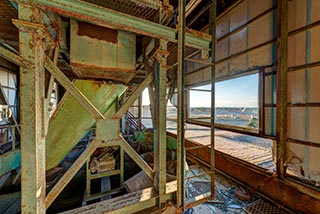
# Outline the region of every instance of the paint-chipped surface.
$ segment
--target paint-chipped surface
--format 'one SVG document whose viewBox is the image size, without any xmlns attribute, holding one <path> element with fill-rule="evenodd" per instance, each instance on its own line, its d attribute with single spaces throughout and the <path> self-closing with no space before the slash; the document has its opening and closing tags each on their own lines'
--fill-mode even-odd
<svg viewBox="0 0 320 214">
<path fill-rule="evenodd" d="M 46 169 L 50 169 L 59 164 L 61 160 L 65 157 L 78 142 L 88 131 L 94 125 L 95 121 L 77 102 L 74 98 L 67 93 L 62 100 L 56 111 L 53 115 L 49 123 L 48 134 L 46 138 Z M 117 97 L 124 92 L 126 87 L 124 85 L 114 84 L 102 84 L 100 82 L 85 80 L 76 80 L 74 83 L 79 89 L 92 103 L 98 110 L 104 114 L 110 114 L 106 117 L 111 117 L 115 111 Z"/>
<path fill-rule="evenodd" d="M 70 65 L 79 78 L 93 78 L 115 80 L 127 83 L 130 81 L 135 74 L 136 58 L 136 37 L 134 34 L 127 32 L 114 30 L 107 28 L 92 25 L 81 22 L 77 22 L 76 20 L 71 20 L 71 31 Z"/>
</svg>

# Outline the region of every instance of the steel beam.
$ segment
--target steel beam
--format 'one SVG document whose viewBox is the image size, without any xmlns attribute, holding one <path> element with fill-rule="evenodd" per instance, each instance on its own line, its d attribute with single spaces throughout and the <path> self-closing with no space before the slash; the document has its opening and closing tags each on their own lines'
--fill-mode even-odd
<svg viewBox="0 0 320 214">
<path fill-rule="evenodd" d="M 126 141 L 123 137 L 120 136 L 121 140 L 120 139 L 119 144 L 124 150 L 134 161 L 146 174 L 149 178 L 153 180 L 154 176 L 154 172 L 151 168 L 139 155 Z"/>
<path fill-rule="evenodd" d="M 45 213 L 46 176 L 45 171 L 45 147 L 44 100 L 45 96 L 44 65 L 45 48 L 44 37 L 45 33 L 42 28 L 34 29 L 22 23 L 16 27 L 19 27 L 19 48 L 21 57 L 31 63 L 31 67 L 20 67 L 20 99 L 21 143 L 21 214 L 28 213 L 40 214 Z M 43 18 L 44 14 L 38 9 L 30 5 L 23 4 L 19 4 L 19 8 L 18 13 L 19 19 L 24 21 L 24 23 L 35 23 L 43 27 Z"/>
<path fill-rule="evenodd" d="M 137 99 L 142 93 L 145 88 L 151 83 L 152 79 L 152 73 L 150 73 L 145 79 L 136 89 L 131 95 L 120 108 L 115 114 L 113 117 L 115 119 L 120 119 L 127 111 Z"/>
<path fill-rule="evenodd" d="M 5 173 L 10 172 L 10 171 L 19 167 L 20 167 L 21 158 L 21 154 L 20 150 L 14 150 L 14 151 L 6 153 L 2 155 L 1 154 L 0 163 L 0 175 L 4 175 Z"/>
<path fill-rule="evenodd" d="M 93 213 L 111 213 L 115 214 L 130 213 L 135 213 L 143 210 L 157 205 L 157 200 L 158 200 L 153 187 L 151 187 L 135 192 L 131 193 L 104 201 L 71 210 L 63 213 L 64 214 L 81 214 L 88 213 L 86 214 Z M 176 181 L 166 183 L 166 195 L 164 196 L 166 200 L 171 200 L 174 192 L 176 189 Z"/>
<path fill-rule="evenodd" d="M 202 0 L 191 0 L 186 6 L 186 11 L 185 16 L 188 17 L 193 10 L 200 4 Z"/>
<path fill-rule="evenodd" d="M 216 52 L 215 54 L 216 48 L 216 24 L 217 4 L 217 0 L 212 0 L 212 4 L 210 10 L 209 27 L 209 31 L 212 37 L 211 48 L 211 64 L 212 62 L 211 69 L 211 133 L 211 137 L 210 158 L 210 169 L 211 173 L 210 174 L 211 180 L 210 184 L 211 196 L 213 198 L 215 198 L 215 179 L 214 175 L 215 167 L 215 149 L 214 151 L 215 145 L 215 70 L 216 72 L 215 68 Z"/>
<path fill-rule="evenodd" d="M 280 177 L 285 177 L 285 171 L 286 153 L 287 135 L 287 72 L 288 68 L 287 64 L 288 44 L 288 0 L 278 0 L 278 21 L 277 25 L 278 29 L 278 41 L 277 56 L 278 60 L 277 67 L 277 100 L 276 113 L 277 117 L 276 124 L 277 153 L 277 172 Z"/>
<path fill-rule="evenodd" d="M 50 191 L 47 195 L 46 200 L 46 208 L 48 209 L 49 207 L 59 195 L 71 180 L 85 163 L 89 158 L 92 153 L 101 145 L 101 141 L 94 140 L 93 142 L 89 144 L 85 150 L 77 159 L 73 164 L 64 174 L 58 182 Z"/>
<path fill-rule="evenodd" d="M 30 63 L 26 62 L 22 57 L 15 53 L 0 45 L 0 56 L 9 61 L 13 63 L 22 67 L 26 67 L 30 66 Z"/>
<path fill-rule="evenodd" d="M 160 46 L 156 53 L 155 57 L 157 60 L 154 67 L 154 72 L 156 77 L 154 81 L 155 81 L 155 110 L 154 115 L 155 119 L 154 130 L 154 175 L 155 173 L 154 181 L 154 185 L 159 195 L 159 207 L 163 201 L 163 196 L 166 192 L 166 148 L 166 109 L 167 105 L 166 94 L 167 67 L 167 58 L 169 54 L 167 51 L 167 42 L 160 39 Z"/>
<path fill-rule="evenodd" d="M 33 3 L 37 4 L 42 7 L 46 10 L 50 10 L 62 15 L 85 21 L 94 24 L 111 28 L 115 28 L 121 30 L 129 31 L 134 33 L 161 39 L 172 42 L 177 42 L 177 30 L 169 27 L 129 15 L 106 8 L 79 0 L 70 0 L 66 1 L 56 0 L 33 0 Z M 186 45 L 192 47 L 205 50 L 210 50 L 210 45 L 211 39 L 208 34 L 202 33 L 197 31 L 193 33 L 186 33 Z"/>
<path fill-rule="evenodd" d="M 46 98 L 48 99 L 48 103 L 50 101 L 52 90 L 54 83 L 54 77 L 51 73 L 50 75 L 47 88 L 46 91 L 47 89 Z M 60 48 L 58 44 L 55 48 L 54 46 L 53 55 L 53 61 L 54 65 L 57 65 Z"/>
<path fill-rule="evenodd" d="M 185 150 L 185 145 L 184 117 L 185 119 L 184 110 L 184 100 L 185 96 L 184 89 L 185 85 L 184 82 L 185 60 L 184 62 L 185 56 L 185 27 L 186 23 L 185 16 L 185 12 L 186 0 L 179 0 L 178 11 L 179 18 L 178 23 L 178 56 L 177 60 L 178 65 L 177 72 L 177 81 L 178 97 L 177 128 L 177 205 L 178 209 L 183 209 L 180 211 L 184 212 L 184 201 L 185 195 L 184 190 L 185 192 L 184 186 L 185 174 L 185 163 L 186 159 Z"/>
<path fill-rule="evenodd" d="M 151 82 L 148 86 L 148 92 L 150 104 L 150 110 L 152 122 L 153 125 L 154 123 L 154 96 L 155 98 L 154 93 L 154 84 L 152 80 Z M 146 74 L 152 73 L 149 71 L 149 67 L 148 63 L 145 63 L 144 65 Z"/>
<path fill-rule="evenodd" d="M 47 57 L 46 69 L 50 72 L 65 89 L 71 94 L 86 111 L 96 119 L 105 119 L 105 118 L 99 110 L 88 100 L 78 88 L 74 85 L 52 61 Z"/>
</svg>

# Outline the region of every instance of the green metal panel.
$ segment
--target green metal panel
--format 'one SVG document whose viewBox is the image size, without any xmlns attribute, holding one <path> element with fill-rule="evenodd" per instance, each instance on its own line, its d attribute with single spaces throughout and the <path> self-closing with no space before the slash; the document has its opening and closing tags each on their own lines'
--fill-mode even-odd
<svg viewBox="0 0 320 214">
<path fill-rule="evenodd" d="M 70 63 L 76 73 L 81 77 L 89 77 L 96 78 L 113 79 L 125 82 L 126 84 L 135 75 L 136 57 L 136 39 L 135 34 L 128 32 L 110 29 L 77 21 L 73 19 L 71 21 L 71 31 L 70 33 L 71 37 Z"/>
<path fill-rule="evenodd" d="M 98 120 L 97 123 L 96 135 L 98 140 L 104 141 L 107 142 L 113 140 L 119 140 L 120 128 L 120 123 L 119 119 L 107 119 L 103 120 Z"/>
<path fill-rule="evenodd" d="M 167 135 L 166 141 L 167 145 L 166 144 L 167 148 L 167 149 L 172 150 L 176 150 L 177 148 L 177 140 L 173 137 Z M 153 133 L 150 133 L 150 134 L 153 139 L 154 134 L 153 136 Z"/>
<path fill-rule="evenodd" d="M 58 108 L 50 120 L 48 132 L 46 139 L 46 169 L 50 169 L 58 165 L 60 162 L 72 149 L 81 139 L 95 123 L 95 121 L 84 109 L 80 107 L 77 101 L 67 93 L 63 98 Z M 76 80 L 74 83 L 81 92 L 94 104 L 96 108 L 106 116 L 110 118 L 115 110 L 117 97 L 124 92 L 126 88 L 124 85 L 116 84 L 105 84 L 101 82 L 88 80 Z"/>
<path fill-rule="evenodd" d="M 20 162 L 21 156 L 20 150 L 16 150 L 14 151 L 9 153 L 3 154 L 5 155 L 0 156 L 0 176 L 20 166 Z"/>
</svg>

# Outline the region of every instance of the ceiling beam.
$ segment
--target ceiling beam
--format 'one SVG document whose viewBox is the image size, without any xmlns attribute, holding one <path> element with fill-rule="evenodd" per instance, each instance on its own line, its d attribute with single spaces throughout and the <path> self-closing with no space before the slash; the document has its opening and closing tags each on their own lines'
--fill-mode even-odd
<svg viewBox="0 0 320 214">
<path fill-rule="evenodd" d="M 146 20 L 132 16 L 113 10 L 79 0 L 70 0 L 66 1 L 54 0 L 34 0 L 33 3 L 48 10 L 55 12 L 61 15 L 70 17 L 97 25 L 131 32 L 172 42 L 177 42 L 177 30 L 169 27 Z M 207 34 L 196 31 L 186 33 L 186 44 L 187 46 L 204 50 L 210 50 L 211 37 Z"/>
</svg>

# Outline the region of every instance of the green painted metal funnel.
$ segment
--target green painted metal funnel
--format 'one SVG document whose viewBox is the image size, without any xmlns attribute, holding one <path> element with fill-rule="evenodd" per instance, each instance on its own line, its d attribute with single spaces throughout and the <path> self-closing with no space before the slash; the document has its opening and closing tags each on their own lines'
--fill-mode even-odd
<svg viewBox="0 0 320 214">
<path fill-rule="evenodd" d="M 69 93 L 66 93 L 57 108 L 54 114 L 50 119 L 48 131 L 46 139 L 46 170 L 50 169 L 58 165 L 74 147 L 85 135 L 95 123 L 93 117 L 88 114 Z M 84 80 L 76 80 L 74 83 L 79 90 L 89 99 L 96 108 L 108 118 L 111 118 L 116 109 L 116 103 L 117 99 L 126 89 L 126 85 L 116 84 L 107 84 L 100 81 Z"/>
</svg>

